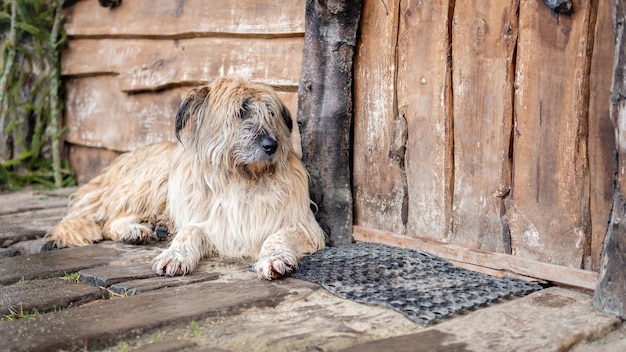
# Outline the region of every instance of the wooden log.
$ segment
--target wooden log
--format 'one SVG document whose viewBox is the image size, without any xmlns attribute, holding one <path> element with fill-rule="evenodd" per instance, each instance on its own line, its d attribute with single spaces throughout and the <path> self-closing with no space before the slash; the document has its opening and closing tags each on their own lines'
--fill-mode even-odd
<svg viewBox="0 0 626 352">
<path fill-rule="evenodd" d="M 408 213 L 408 193 L 405 166 L 406 143 L 408 135 L 407 130 L 406 117 L 398 112 L 396 83 L 397 67 L 397 37 L 400 0 L 384 1 L 368 1 L 363 4 L 359 41 L 355 60 L 354 95 L 353 185 L 354 205 L 354 223 L 368 227 L 378 228 L 398 233 L 405 233 Z"/>
<path fill-rule="evenodd" d="M 607 234 L 604 243 L 600 270 L 594 298 L 594 305 L 601 311 L 618 316 L 622 319 L 626 319 L 626 250 L 626 224 L 624 220 L 626 216 L 626 199 L 624 195 L 626 188 L 626 69 L 626 40 L 624 29 L 626 22 L 626 3 L 620 0 L 612 2 L 611 8 L 615 37 L 615 49 L 613 79 L 610 106 L 610 115 L 614 123 L 618 158 L 615 188 L 613 192 L 613 207 Z"/>
<path fill-rule="evenodd" d="M 329 2 L 318 0 L 308 0 L 306 6 L 305 35 L 302 72 L 298 95 L 298 113 L 297 120 L 300 127 L 302 142 L 303 160 L 311 176 L 310 189 L 312 199 L 317 205 L 318 210 L 316 216 L 329 237 L 330 244 L 344 244 L 352 241 L 352 198 L 350 165 L 351 131 L 353 111 L 352 97 L 353 67 L 353 60 L 356 43 L 356 37 L 361 11 L 361 0 L 348 0 Z"/>
<path fill-rule="evenodd" d="M 180 1 L 158 0 L 133 0 L 123 2 L 120 6 L 110 10 L 100 6 L 97 1 L 80 1 L 65 11 L 66 19 L 65 28 L 69 36 L 78 37 L 108 37 L 112 36 L 123 37 L 166 37 L 184 38 L 202 36 L 228 35 L 233 36 L 249 35 L 276 36 L 302 36 L 304 28 L 304 0 L 280 2 L 269 0 L 248 1 L 244 0 L 190 0 Z"/>
<path fill-rule="evenodd" d="M 356 241 L 378 243 L 400 247 L 421 250 L 452 261 L 456 265 L 465 263 L 471 265 L 465 267 L 490 274 L 494 271 L 518 276 L 534 278 L 564 285 L 590 289 L 594 289 L 598 274 L 594 272 L 549 264 L 525 259 L 500 253 L 494 253 L 471 249 L 446 243 L 403 236 L 385 231 L 354 226 L 354 237 Z M 480 266 L 489 269 L 485 271 L 480 270 Z"/>
<path fill-rule="evenodd" d="M 129 151 L 144 145 L 165 140 L 175 140 L 174 131 L 174 118 L 184 95 L 189 91 L 190 87 L 178 87 L 153 93 L 127 94 L 120 90 L 119 83 L 115 76 L 94 76 L 66 80 L 66 125 L 71 127 L 66 136 L 66 141 L 73 144 L 106 149 L 121 152 Z M 297 108 L 297 92 L 278 92 L 279 98 L 284 101 L 291 112 L 295 112 Z"/>
<path fill-rule="evenodd" d="M 69 160 L 70 166 L 74 169 L 77 183 L 82 186 L 100 173 L 104 167 L 108 166 L 112 161 L 120 155 L 120 152 L 99 148 L 86 147 L 81 145 L 68 144 L 69 152 Z"/>
<path fill-rule="evenodd" d="M 408 209 L 407 234 L 415 234 L 437 240 L 448 240 L 451 230 L 453 158 L 452 149 L 452 121 L 450 51 L 450 37 L 449 28 L 451 17 L 450 1 L 409 2 L 403 0 L 400 5 L 398 40 L 397 104 L 400 115 L 406 118 L 408 134 L 406 149 L 406 169 L 409 198 Z"/>
<path fill-rule="evenodd" d="M 92 40 L 84 39 L 71 40 L 63 53 L 62 64 L 62 75 L 67 76 L 85 76 L 97 74 L 113 74 L 118 76 L 119 87 L 122 91 L 132 93 L 163 90 L 164 88 L 206 84 L 220 76 L 235 75 L 258 80 L 285 90 L 296 92 L 301 68 L 302 38 L 280 38 L 272 39 L 250 38 L 199 38 L 175 40 L 127 39 L 116 38 Z"/>
<path fill-rule="evenodd" d="M 512 153 L 513 157 L 513 186 L 510 196 L 505 199 L 506 213 L 511 232 L 513 254 L 522 258 L 581 269 L 590 252 L 589 167 L 587 148 L 590 52 L 594 40 L 590 40 L 591 4 L 589 0 L 576 1 L 574 13 L 569 17 L 555 13 L 540 1 L 520 1 L 519 35 L 516 66 L 515 121 Z"/>
<path fill-rule="evenodd" d="M 511 173 L 509 151 L 513 117 L 513 102 L 514 56 L 518 30 L 517 15 L 519 1 L 481 0 L 455 1 L 452 29 L 452 65 L 454 137 L 454 177 L 452 222 L 454 230 L 451 243 L 468 248 L 497 252 L 511 253 L 510 236 L 502 199 L 509 195 L 511 187 Z"/>
<path fill-rule="evenodd" d="M 174 118 L 182 99 L 190 88 L 182 87 L 166 90 L 158 93 L 129 95 L 120 90 L 119 83 L 115 76 L 96 76 L 97 77 L 67 79 L 65 84 L 66 94 L 66 111 L 65 122 L 70 128 L 66 136 L 66 141 L 70 143 L 122 152 L 128 151 L 147 144 L 165 140 L 175 140 L 174 131 Z"/>
<path fill-rule="evenodd" d="M 590 191 L 591 230 L 591 243 L 590 262 L 585 262 L 585 268 L 596 271 L 600 268 L 600 257 L 604 239 L 606 235 L 611 212 L 615 165 L 615 133 L 609 112 L 610 86 L 607 82 L 611 81 L 613 70 L 615 39 L 611 17 L 610 3 L 606 1 L 598 2 L 590 78 L 589 129 L 588 147 L 589 151 Z"/>
</svg>

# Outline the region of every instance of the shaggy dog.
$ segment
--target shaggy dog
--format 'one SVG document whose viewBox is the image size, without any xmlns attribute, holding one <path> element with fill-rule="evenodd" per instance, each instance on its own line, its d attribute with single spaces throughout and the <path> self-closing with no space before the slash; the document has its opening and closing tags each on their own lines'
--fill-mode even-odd
<svg viewBox="0 0 626 352">
<path fill-rule="evenodd" d="M 169 229 L 174 236 L 169 246 L 154 259 L 153 268 L 159 274 L 171 276 L 191 273 L 203 257 L 211 256 L 248 257 L 257 259 L 254 266 L 259 278 L 271 280 L 288 274 L 296 268 L 299 259 L 324 247 L 325 234 L 312 214 L 308 186 L 308 175 L 302 163 L 294 152 L 290 139 L 292 121 L 288 110 L 269 86 L 240 79 L 222 78 L 207 86 L 192 90 L 183 101 L 176 116 L 175 131 L 180 143 L 164 142 L 143 147 L 119 157 L 99 175 L 72 195 L 67 216 L 46 234 L 44 249 L 87 245 L 105 239 L 137 244 L 163 238 Z"/>
</svg>

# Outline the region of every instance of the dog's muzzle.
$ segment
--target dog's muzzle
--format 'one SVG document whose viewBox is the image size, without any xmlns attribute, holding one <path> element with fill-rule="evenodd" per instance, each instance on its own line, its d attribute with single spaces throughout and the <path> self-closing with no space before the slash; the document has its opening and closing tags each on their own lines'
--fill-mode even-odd
<svg viewBox="0 0 626 352">
<path fill-rule="evenodd" d="M 276 151 L 278 147 L 278 143 L 275 139 L 268 137 L 263 137 L 260 142 L 260 145 L 264 152 L 268 155 L 273 155 Z"/>
</svg>

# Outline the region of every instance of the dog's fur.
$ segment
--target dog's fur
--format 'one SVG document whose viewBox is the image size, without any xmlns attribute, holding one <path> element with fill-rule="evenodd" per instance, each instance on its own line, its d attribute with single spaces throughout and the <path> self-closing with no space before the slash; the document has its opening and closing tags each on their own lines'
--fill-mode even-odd
<svg viewBox="0 0 626 352">
<path fill-rule="evenodd" d="M 67 216 L 46 234 L 46 249 L 86 245 L 104 239 L 134 243 L 144 243 L 161 237 L 165 224 L 174 236 L 168 248 L 155 258 L 153 268 L 158 273 L 171 276 L 191 273 L 203 257 L 215 255 L 256 258 L 255 269 L 261 279 L 274 279 L 286 275 L 296 268 L 299 259 L 324 247 L 324 233 L 316 221 L 310 207 L 307 172 L 293 150 L 290 140 L 292 122 L 289 112 L 271 88 L 262 84 L 238 79 L 222 78 L 207 86 L 192 90 L 183 101 L 176 117 L 176 135 L 180 143 L 164 142 L 150 145 L 120 156 L 98 176 L 82 187 L 72 196 Z"/>
</svg>

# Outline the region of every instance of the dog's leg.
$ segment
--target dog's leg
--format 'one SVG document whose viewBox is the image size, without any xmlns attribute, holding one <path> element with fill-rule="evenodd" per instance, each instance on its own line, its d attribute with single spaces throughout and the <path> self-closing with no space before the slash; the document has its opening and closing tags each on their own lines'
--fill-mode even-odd
<svg viewBox="0 0 626 352">
<path fill-rule="evenodd" d="M 314 244 L 306 240 L 307 236 L 299 228 L 286 228 L 268 237 L 263 244 L 254 267 L 257 274 L 260 279 L 273 280 L 287 275 L 297 268 L 298 260 L 302 257 L 302 253 L 311 253 L 318 249 Z"/>
<path fill-rule="evenodd" d="M 66 218 L 54 227 L 49 230 L 45 236 L 45 242 L 42 248 L 45 251 L 56 249 L 58 248 L 73 247 L 88 245 L 103 239 L 102 231 L 99 225 L 94 221 L 84 218 Z"/>
<path fill-rule="evenodd" d="M 145 244 L 149 242 L 154 233 L 154 231 L 150 227 L 143 223 L 139 217 L 131 215 L 117 218 L 108 221 L 103 227 L 104 237 L 114 241 L 122 241 L 129 244 Z"/>
<path fill-rule="evenodd" d="M 161 275 L 170 276 L 179 276 L 189 274 L 195 269 L 202 258 L 212 252 L 214 248 L 203 228 L 195 226 L 185 226 L 175 236 L 169 247 L 157 256 L 153 263 L 153 270 Z"/>
</svg>

